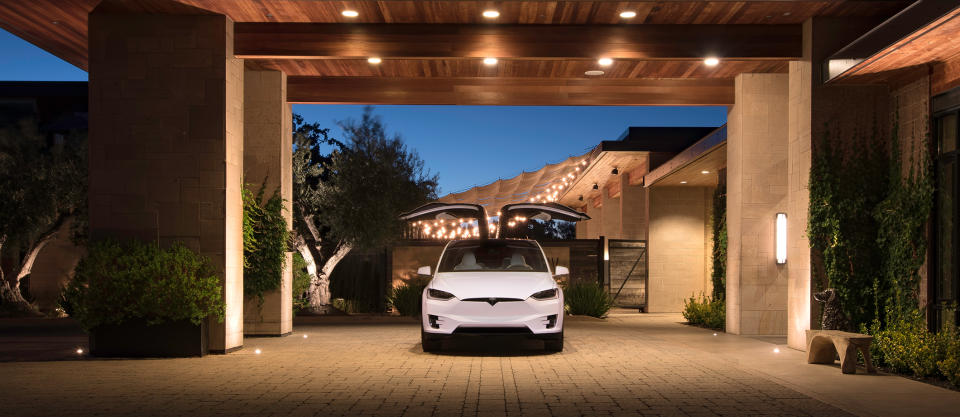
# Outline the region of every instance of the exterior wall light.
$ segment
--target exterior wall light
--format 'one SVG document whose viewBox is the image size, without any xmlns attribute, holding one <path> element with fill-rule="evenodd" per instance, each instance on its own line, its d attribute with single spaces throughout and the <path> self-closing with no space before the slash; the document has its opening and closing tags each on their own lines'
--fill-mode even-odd
<svg viewBox="0 0 960 417">
<path fill-rule="evenodd" d="M 787 222 L 786 213 L 776 213 L 776 228 L 775 232 L 776 246 L 776 262 L 781 265 L 786 263 L 787 255 Z"/>
</svg>

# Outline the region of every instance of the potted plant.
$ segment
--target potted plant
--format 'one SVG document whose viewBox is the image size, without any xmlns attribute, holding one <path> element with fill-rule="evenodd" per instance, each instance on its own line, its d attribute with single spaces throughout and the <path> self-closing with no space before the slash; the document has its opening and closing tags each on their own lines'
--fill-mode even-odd
<svg viewBox="0 0 960 417">
<path fill-rule="evenodd" d="M 207 260 L 178 242 L 165 249 L 156 245 L 133 241 L 129 242 L 102 241 L 90 246 L 87 254 L 78 264 L 74 278 L 64 289 L 63 299 L 65 311 L 77 320 L 89 334 L 90 352 L 94 356 L 163 357 L 201 356 L 207 353 L 207 340 L 206 321 L 208 317 L 223 321 L 225 308 L 221 293 L 220 279 Z"/>
</svg>

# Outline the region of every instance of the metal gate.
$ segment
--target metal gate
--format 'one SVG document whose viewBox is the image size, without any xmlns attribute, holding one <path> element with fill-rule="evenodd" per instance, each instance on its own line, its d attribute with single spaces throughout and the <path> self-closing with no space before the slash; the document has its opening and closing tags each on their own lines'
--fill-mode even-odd
<svg viewBox="0 0 960 417">
<path fill-rule="evenodd" d="M 606 284 L 615 306 L 629 308 L 645 309 L 647 304 L 647 287 L 648 269 L 647 242 L 642 240 L 624 240 L 610 239 L 607 245 L 609 259 Z"/>
</svg>

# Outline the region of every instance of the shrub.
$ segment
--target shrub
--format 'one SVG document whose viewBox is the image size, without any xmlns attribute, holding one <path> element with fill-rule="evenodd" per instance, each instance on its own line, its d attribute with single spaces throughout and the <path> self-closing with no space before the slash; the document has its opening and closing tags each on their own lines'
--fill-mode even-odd
<svg viewBox="0 0 960 417">
<path fill-rule="evenodd" d="M 248 297 L 257 297 L 262 304 L 264 293 L 279 289 L 281 284 L 288 246 L 288 235 L 287 224 L 283 216 L 284 206 L 278 190 L 264 202 L 264 186 L 255 194 L 245 185 L 242 191 L 244 208 L 243 215 L 244 263 L 244 294 Z"/>
<path fill-rule="evenodd" d="M 149 324 L 189 320 L 196 324 L 211 316 L 223 322 L 225 306 L 221 296 L 220 279 L 207 260 L 179 243 L 163 250 L 156 245 L 133 241 L 122 244 L 114 241 L 104 241 L 92 244 L 76 268 L 75 277 L 63 290 L 63 306 L 87 330 L 106 324 L 116 324 L 136 320 L 144 320 Z"/>
<path fill-rule="evenodd" d="M 604 318 L 612 307 L 612 299 L 604 288 L 599 285 L 590 283 L 577 283 L 567 287 L 563 292 L 566 306 L 567 313 L 574 315 L 585 315 L 600 318 Z"/>
<path fill-rule="evenodd" d="M 684 300 L 684 307 L 683 316 L 690 324 L 722 331 L 725 330 L 725 304 L 723 300 L 714 298 L 707 297 L 702 294 L 698 297 L 691 296 L 688 300 Z"/>
<path fill-rule="evenodd" d="M 953 362 L 948 360 L 951 356 L 956 358 L 956 354 L 949 352 L 950 346 L 958 343 L 955 331 L 947 330 L 940 333 L 933 333 L 928 331 L 922 315 L 918 311 L 898 317 L 888 313 L 888 324 L 883 330 L 879 330 L 879 326 L 875 323 L 871 330 L 875 340 L 877 361 L 889 367 L 895 372 L 913 375 L 919 377 L 936 376 L 941 375 L 940 363 L 946 361 L 943 366 L 949 369 L 953 368 Z"/>
<path fill-rule="evenodd" d="M 393 308 L 402 315 L 407 316 L 416 317 L 420 315 L 421 311 L 421 297 L 426 285 L 421 283 L 413 282 L 402 284 L 393 288 L 388 297 L 388 301 Z"/>
<path fill-rule="evenodd" d="M 937 363 L 940 373 L 955 387 L 960 389 L 960 332 L 953 328 L 948 330 L 944 330 L 942 334 L 944 358 Z"/>
</svg>

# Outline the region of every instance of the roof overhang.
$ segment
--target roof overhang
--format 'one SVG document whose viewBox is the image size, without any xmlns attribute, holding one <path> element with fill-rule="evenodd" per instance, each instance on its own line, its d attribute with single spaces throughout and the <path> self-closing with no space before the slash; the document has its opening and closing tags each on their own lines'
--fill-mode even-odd
<svg viewBox="0 0 960 417">
<path fill-rule="evenodd" d="M 716 186 L 720 170 L 726 167 L 726 147 L 727 131 L 726 126 L 722 126 L 713 132 L 645 175 L 643 181 L 646 187 L 681 186 Z"/>
<path fill-rule="evenodd" d="M 822 71 L 826 82 L 873 82 L 882 81 L 898 75 L 898 70 L 903 70 L 920 65 L 951 60 L 960 52 L 960 3 L 940 0 L 919 0 L 852 42 L 832 55 L 822 63 Z"/>
</svg>

